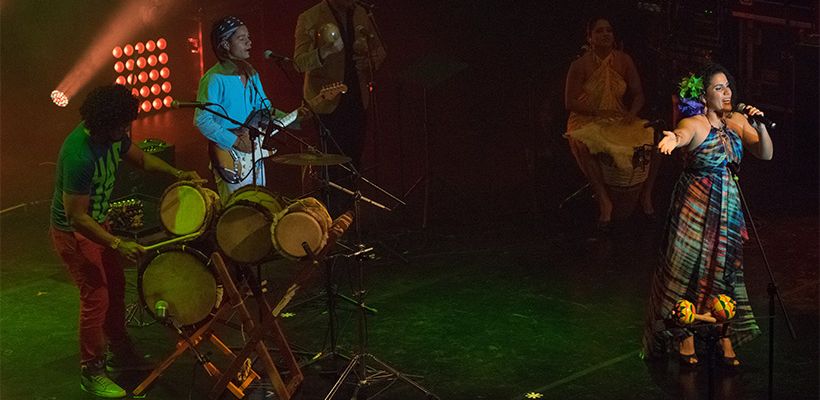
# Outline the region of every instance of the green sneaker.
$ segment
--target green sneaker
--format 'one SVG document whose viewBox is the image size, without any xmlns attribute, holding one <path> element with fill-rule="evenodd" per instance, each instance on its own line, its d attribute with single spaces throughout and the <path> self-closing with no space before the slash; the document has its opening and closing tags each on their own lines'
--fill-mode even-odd
<svg viewBox="0 0 820 400">
<path fill-rule="evenodd" d="M 83 368 L 81 375 L 81 388 L 85 391 L 101 398 L 122 398 L 126 396 L 126 391 L 114 382 L 101 370 L 95 370 L 88 368 Z"/>
</svg>

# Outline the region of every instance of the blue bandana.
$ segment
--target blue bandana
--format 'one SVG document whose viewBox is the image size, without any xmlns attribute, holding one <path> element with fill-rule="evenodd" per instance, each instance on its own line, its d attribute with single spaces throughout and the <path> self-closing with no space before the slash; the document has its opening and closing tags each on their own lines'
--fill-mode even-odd
<svg viewBox="0 0 820 400">
<path fill-rule="evenodd" d="M 219 45 L 224 41 L 229 40 L 239 27 L 245 25 L 239 18 L 232 16 L 227 16 L 215 22 L 212 28 L 210 37 L 213 50 L 217 57 L 221 59 L 218 49 Z"/>
</svg>

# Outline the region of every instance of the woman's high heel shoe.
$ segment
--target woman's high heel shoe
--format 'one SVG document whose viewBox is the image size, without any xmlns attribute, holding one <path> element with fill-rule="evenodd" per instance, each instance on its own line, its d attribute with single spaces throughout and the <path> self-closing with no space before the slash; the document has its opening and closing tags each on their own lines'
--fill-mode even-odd
<svg viewBox="0 0 820 400">
<path fill-rule="evenodd" d="M 723 350 L 722 346 L 717 348 L 718 355 L 720 358 L 721 364 L 726 367 L 732 369 L 736 369 L 740 367 L 742 363 L 737 357 L 736 355 L 732 357 L 726 357 Z M 721 336 L 721 339 L 728 339 L 728 336 Z"/>
<path fill-rule="evenodd" d="M 699 362 L 698 358 L 696 353 L 688 354 L 689 355 L 678 353 L 679 362 L 681 366 L 688 367 L 692 368 L 698 366 Z"/>
</svg>

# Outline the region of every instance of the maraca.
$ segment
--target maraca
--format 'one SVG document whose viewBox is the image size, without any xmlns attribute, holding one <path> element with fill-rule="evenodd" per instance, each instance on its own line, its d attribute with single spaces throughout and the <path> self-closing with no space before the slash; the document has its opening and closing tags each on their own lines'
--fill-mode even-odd
<svg viewBox="0 0 820 400">
<path fill-rule="evenodd" d="M 317 38 L 322 44 L 331 45 L 337 41 L 340 37 L 340 33 L 339 29 L 335 24 L 331 23 L 326 23 L 320 27 L 317 33 Z"/>
<path fill-rule="evenodd" d="M 710 303 L 711 314 L 719 321 L 723 322 L 733 318 L 735 316 L 736 308 L 736 301 L 724 294 L 719 295 L 711 298 Z"/>
<path fill-rule="evenodd" d="M 680 325 L 691 325 L 695 320 L 710 323 L 717 323 L 716 319 L 709 315 L 701 314 L 697 314 L 694 305 L 687 300 L 683 299 L 677 301 L 671 312 L 671 317 Z"/>
</svg>

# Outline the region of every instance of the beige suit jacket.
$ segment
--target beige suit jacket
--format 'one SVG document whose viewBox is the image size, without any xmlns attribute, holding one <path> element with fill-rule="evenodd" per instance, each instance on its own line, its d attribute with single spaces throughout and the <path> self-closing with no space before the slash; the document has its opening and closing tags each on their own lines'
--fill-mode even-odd
<svg viewBox="0 0 820 400">
<path fill-rule="evenodd" d="M 345 72 L 345 50 L 330 55 L 323 60 L 319 57 L 317 32 L 325 23 L 331 23 L 339 25 L 327 1 L 324 0 L 299 15 L 295 32 L 295 46 L 293 59 L 297 70 L 305 74 L 303 93 L 305 99 L 310 100 L 317 96 L 323 86 L 332 83 L 343 81 Z M 353 17 L 355 33 L 355 39 L 366 39 L 371 61 L 374 68 L 373 72 L 380 67 L 386 55 L 383 45 L 375 35 L 375 30 L 364 8 L 356 6 Z M 357 70 L 361 89 L 362 102 L 365 108 L 369 106 L 368 83 L 371 79 L 369 70 Z M 333 112 L 339 103 L 341 97 L 337 96 L 327 100 L 320 101 L 313 108 L 317 113 L 326 114 Z M 345 43 L 345 47 L 353 44 Z M 352 64 L 349 68 L 356 68 Z"/>
</svg>

